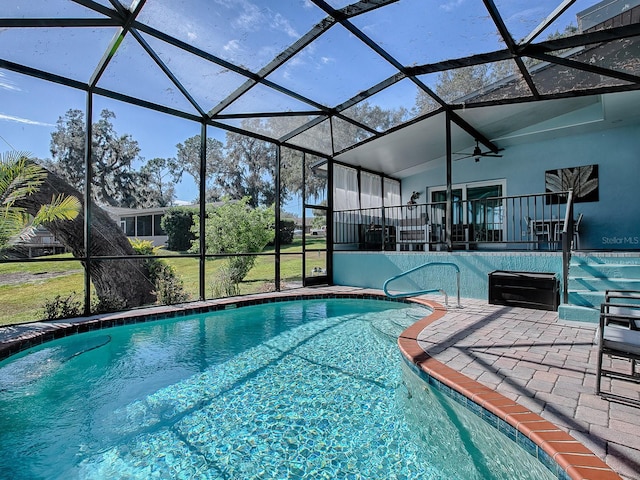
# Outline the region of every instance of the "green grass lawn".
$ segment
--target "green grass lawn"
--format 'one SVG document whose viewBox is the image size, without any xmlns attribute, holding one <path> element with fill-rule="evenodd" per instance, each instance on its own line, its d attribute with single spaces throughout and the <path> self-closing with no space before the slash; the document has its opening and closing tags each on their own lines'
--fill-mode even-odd
<svg viewBox="0 0 640 480">
<path fill-rule="evenodd" d="M 5 263 L 0 264 L 0 275 L 18 273 L 39 273 L 44 271 L 51 272 L 67 272 L 71 269 L 75 269 L 82 268 L 79 262 L 75 261 L 71 262 L 63 261 L 50 261 L 45 262 Z M 48 259 L 54 259 L 73 260 L 72 254 L 59 254 L 46 257 Z"/>
<path fill-rule="evenodd" d="M 43 305 L 57 296 L 66 297 L 75 293 L 79 301 L 84 298 L 84 275 L 80 262 L 73 260 L 70 254 L 47 257 L 54 258 L 69 259 L 70 261 L 15 263 L 0 264 L 0 326 L 43 319 Z M 257 256 L 254 266 L 240 285 L 240 294 L 246 294 L 274 290 L 275 258 L 272 256 Z M 281 249 L 282 253 L 290 253 L 295 255 L 282 255 L 280 265 L 281 289 L 300 287 L 302 280 L 302 239 L 297 238 L 292 245 L 286 245 Z M 165 260 L 174 267 L 186 290 L 194 301 L 198 297 L 199 262 L 197 258 L 186 258 L 177 254 Z M 212 292 L 208 287 L 225 261 L 223 258 L 207 259 L 205 270 L 205 298 L 211 298 Z M 307 275 L 315 267 L 326 268 L 325 251 L 312 252 L 307 251 Z M 307 237 L 307 249 L 326 249 L 325 237 Z M 267 247 L 264 253 L 274 253 L 274 247 Z M 161 250 L 161 254 L 171 254 L 172 252 Z"/>
</svg>

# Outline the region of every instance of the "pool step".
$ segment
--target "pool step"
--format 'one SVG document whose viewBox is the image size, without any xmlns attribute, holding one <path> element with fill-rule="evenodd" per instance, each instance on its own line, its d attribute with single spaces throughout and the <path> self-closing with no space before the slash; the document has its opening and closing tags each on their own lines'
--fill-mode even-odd
<svg viewBox="0 0 640 480">
<path fill-rule="evenodd" d="M 583 321 L 593 323 L 598 323 L 600 307 L 605 297 L 605 291 L 610 289 L 631 290 L 640 290 L 640 255 L 598 255 L 582 254 L 578 252 L 572 258 L 569 271 L 568 286 L 568 303 L 560 305 L 558 309 L 558 317 L 564 320 Z"/>
<path fill-rule="evenodd" d="M 640 278 L 604 277 L 575 277 L 570 274 L 569 281 L 569 291 L 594 291 L 603 292 L 609 289 L 623 289 L 636 290 L 640 289 Z"/>
<path fill-rule="evenodd" d="M 603 263 L 599 260 L 592 262 L 587 262 L 581 261 L 571 263 L 571 274 L 577 277 L 582 276 L 596 278 L 640 278 L 640 264 Z"/>
<path fill-rule="evenodd" d="M 604 300 L 605 294 L 605 290 L 593 291 L 595 290 L 569 290 L 569 304 L 577 306 L 595 308 L 599 309 L 600 305 Z"/>
<path fill-rule="evenodd" d="M 372 321 L 371 325 L 375 330 L 384 335 L 396 340 L 403 331 L 417 321 L 425 316 L 428 313 L 420 309 L 420 313 L 416 312 L 405 312 L 405 315 L 400 317 L 392 316 L 379 317 Z"/>
</svg>

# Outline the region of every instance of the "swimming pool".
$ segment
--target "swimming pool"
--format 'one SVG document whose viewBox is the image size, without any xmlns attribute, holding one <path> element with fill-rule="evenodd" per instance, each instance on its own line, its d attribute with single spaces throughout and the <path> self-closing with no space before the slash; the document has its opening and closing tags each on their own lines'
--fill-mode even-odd
<svg viewBox="0 0 640 480">
<path fill-rule="evenodd" d="M 540 463 L 496 429 L 417 377 L 400 357 L 394 335 L 429 311 L 416 305 L 368 300 L 327 299 L 272 303 L 95 331 L 50 342 L 0 363 L 0 475 L 13 479 L 56 478 L 396 478 L 533 479 L 556 478 Z"/>
</svg>

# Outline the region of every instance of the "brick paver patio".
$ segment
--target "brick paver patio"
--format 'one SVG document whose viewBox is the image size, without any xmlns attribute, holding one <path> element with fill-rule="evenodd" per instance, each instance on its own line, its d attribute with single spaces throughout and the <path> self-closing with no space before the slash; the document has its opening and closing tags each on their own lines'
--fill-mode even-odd
<svg viewBox="0 0 640 480">
<path fill-rule="evenodd" d="M 450 367 L 512 399 L 563 429 L 590 449 L 623 477 L 630 479 L 640 479 L 640 408 L 608 401 L 595 395 L 595 373 L 597 350 L 595 343 L 596 325 L 587 323 L 558 321 L 557 313 L 492 305 L 480 300 L 463 299 L 461 309 L 451 307 L 444 316 L 427 327 L 418 337 L 420 346 L 431 356 Z M 640 386 L 614 380 L 613 389 L 618 393 L 640 399 Z M 603 388 L 611 388 L 610 380 L 604 379 Z"/>
</svg>

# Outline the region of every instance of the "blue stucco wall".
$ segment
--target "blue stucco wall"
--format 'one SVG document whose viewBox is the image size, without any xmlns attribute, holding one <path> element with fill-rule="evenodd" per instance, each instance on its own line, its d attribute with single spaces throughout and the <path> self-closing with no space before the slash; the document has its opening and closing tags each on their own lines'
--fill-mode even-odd
<svg viewBox="0 0 640 480">
<path fill-rule="evenodd" d="M 570 129 L 558 130 L 557 137 L 542 139 L 530 134 L 521 144 L 505 146 L 502 158 L 483 158 L 477 163 L 472 159 L 452 162 L 452 183 L 457 184 L 479 181 L 506 179 L 506 195 L 515 195 L 541 193 L 545 191 L 545 171 L 555 169 L 595 164 L 599 166 L 599 201 L 575 203 L 575 217 L 582 212 L 584 217 L 581 227 L 581 249 L 627 250 L 640 249 L 640 187 L 638 180 L 640 169 L 640 126 L 636 123 L 587 133 L 575 133 Z M 446 181 L 444 162 L 430 162 L 421 173 L 402 179 L 403 204 L 413 191 L 425 192 L 428 187 L 445 185 Z M 583 112 L 585 122 L 593 120 L 593 106 Z M 577 124 L 581 120 L 579 111 L 571 122 Z"/>
<path fill-rule="evenodd" d="M 425 263 L 430 262 L 454 262 L 461 270 L 460 282 L 462 298 L 488 299 L 488 273 L 497 270 L 548 272 L 556 273 L 562 286 L 562 253 L 512 252 L 427 252 L 423 253 L 403 252 L 338 252 L 333 254 L 333 279 L 335 284 L 381 289 L 387 279 Z M 444 266 L 435 266 L 420 270 L 390 285 L 392 291 L 411 291 L 431 289 L 444 289 L 451 299 L 456 295 L 455 268 Z"/>
</svg>

